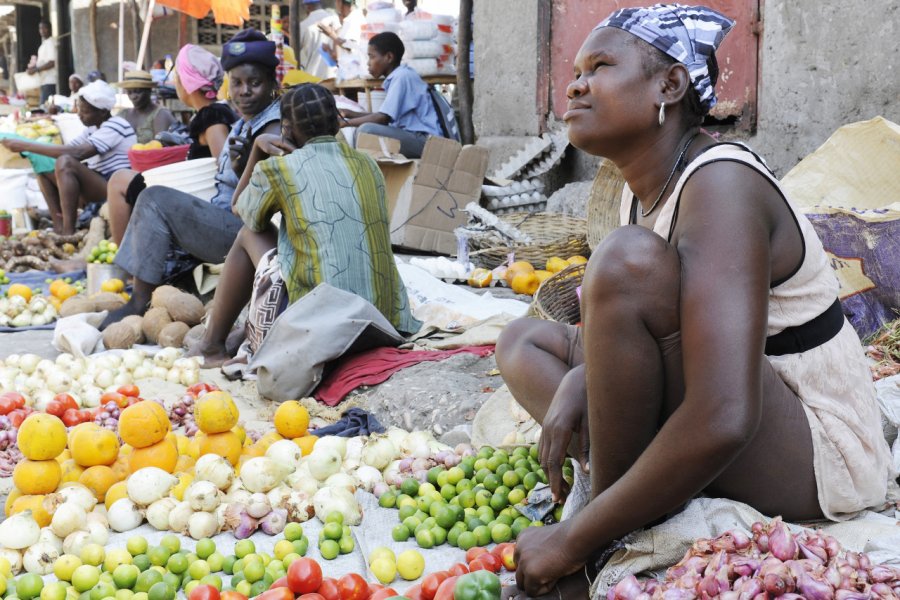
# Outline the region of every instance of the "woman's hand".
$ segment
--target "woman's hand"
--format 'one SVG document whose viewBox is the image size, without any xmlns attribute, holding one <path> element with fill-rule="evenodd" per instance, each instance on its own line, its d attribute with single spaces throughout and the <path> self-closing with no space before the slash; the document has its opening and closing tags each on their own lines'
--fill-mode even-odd
<svg viewBox="0 0 900 600">
<path fill-rule="evenodd" d="M 547 474 L 554 501 L 560 501 L 568 492 L 568 487 L 562 475 L 562 469 L 574 434 L 576 435 L 578 452 L 576 457 L 586 472 L 588 463 L 590 443 L 588 425 L 584 366 L 580 365 L 567 373 L 561 382 L 543 420 L 539 451 L 541 464 Z"/>
<path fill-rule="evenodd" d="M 251 149 L 250 141 L 247 137 L 241 136 L 229 137 L 229 157 L 232 165 L 232 169 L 239 175 L 243 172 L 245 166 Z"/>
<path fill-rule="evenodd" d="M 0 142 L 8 151 L 19 153 L 27 150 L 26 142 L 22 140 L 15 139 L 9 138 L 0 140 Z"/>
<path fill-rule="evenodd" d="M 258 150 L 269 156 L 283 156 L 289 154 L 297 149 L 290 141 L 284 140 L 281 136 L 274 134 L 260 134 L 254 142 Z"/>
<path fill-rule="evenodd" d="M 558 580 L 583 568 L 584 562 L 572 555 L 569 551 L 568 529 L 573 521 L 568 520 L 557 524 L 541 527 L 530 527 L 522 531 L 516 540 L 515 557 L 517 566 L 515 574 L 517 587 L 527 593 L 529 597 L 535 597 L 550 593 Z"/>
</svg>

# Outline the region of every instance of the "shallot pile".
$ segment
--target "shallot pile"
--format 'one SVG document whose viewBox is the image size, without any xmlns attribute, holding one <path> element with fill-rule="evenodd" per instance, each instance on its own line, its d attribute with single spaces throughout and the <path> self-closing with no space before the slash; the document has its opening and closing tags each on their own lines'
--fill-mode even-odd
<svg viewBox="0 0 900 600">
<path fill-rule="evenodd" d="M 114 401 L 109 401 L 101 407 L 101 408 L 96 414 L 94 421 L 97 425 L 104 427 L 113 431 L 117 431 L 120 408 Z"/>
<path fill-rule="evenodd" d="M 194 418 L 193 412 L 194 398 L 193 394 L 185 394 L 181 399 L 173 404 L 168 414 L 173 427 L 183 426 L 185 435 L 192 438 L 199 430 Z"/>
<path fill-rule="evenodd" d="M 664 579 L 641 581 L 630 575 L 611 588 L 607 595 L 608 600 L 685 600 L 716 597 L 725 600 L 762 600 L 779 597 L 785 600 L 809 599 L 814 600 L 852 600 L 900 598 L 900 568 L 873 564 L 866 554 L 842 550 L 836 539 L 819 531 L 805 531 L 797 535 L 792 534 L 779 516 L 766 525 L 757 522 L 752 525 L 752 538 L 740 531 L 729 531 L 714 539 L 698 539 L 680 562 L 668 569 Z"/>
</svg>

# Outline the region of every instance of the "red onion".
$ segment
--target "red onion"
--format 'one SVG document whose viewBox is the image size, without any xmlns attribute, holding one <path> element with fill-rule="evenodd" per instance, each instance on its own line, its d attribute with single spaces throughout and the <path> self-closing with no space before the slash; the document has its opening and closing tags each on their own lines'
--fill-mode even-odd
<svg viewBox="0 0 900 600">
<path fill-rule="evenodd" d="M 798 544 L 789 530 L 780 518 L 776 518 L 770 523 L 769 532 L 769 548 L 772 555 L 783 561 L 790 560 L 796 558 L 798 553 Z"/>
<path fill-rule="evenodd" d="M 838 589 L 835 593 L 834 598 L 836 600 L 869 600 L 869 595 L 865 593 L 859 592 L 855 590 L 842 589 Z"/>
<path fill-rule="evenodd" d="M 894 569 L 884 565 L 874 565 L 869 571 L 869 576 L 874 583 L 882 583 L 891 581 L 898 577 Z"/>
<path fill-rule="evenodd" d="M 826 551 L 823 547 L 812 546 L 801 543 L 798 544 L 801 555 L 805 558 L 815 561 L 823 565 L 828 561 L 828 556 Z"/>
<path fill-rule="evenodd" d="M 810 600 L 833 600 L 834 596 L 834 587 L 830 585 L 827 581 L 821 581 L 814 579 L 809 574 L 802 574 L 797 580 L 797 588 L 802 596 Z"/>
<path fill-rule="evenodd" d="M 282 532 L 286 526 L 287 514 L 287 510 L 282 508 L 275 508 L 260 520 L 260 527 L 267 535 L 276 535 Z"/>
<path fill-rule="evenodd" d="M 640 582 L 632 575 L 628 575 L 620 581 L 613 587 L 609 591 L 607 595 L 607 600 L 636 600 L 643 591 Z"/>
<path fill-rule="evenodd" d="M 894 591 L 890 586 L 884 583 L 876 583 L 870 588 L 870 593 L 876 598 L 887 600 L 895 598 Z"/>
<path fill-rule="evenodd" d="M 255 532 L 258 527 L 258 521 L 242 510 L 240 514 L 240 524 L 234 529 L 233 534 L 236 539 L 245 539 L 251 536 Z"/>
<path fill-rule="evenodd" d="M 751 600 L 761 594 L 764 594 L 764 589 L 763 581 L 758 577 L 754 577 L 744 581 L 739 588 L 736 585 L 734 590 L 739 592 L 739 600 Z"/>
<path fill-rule="evenodd" d="M 405 458 L 400 460 L 399 467 L 400 471 L 410 471 L 413 463 L 413 459 L 409 458 Z"/>
</svg>

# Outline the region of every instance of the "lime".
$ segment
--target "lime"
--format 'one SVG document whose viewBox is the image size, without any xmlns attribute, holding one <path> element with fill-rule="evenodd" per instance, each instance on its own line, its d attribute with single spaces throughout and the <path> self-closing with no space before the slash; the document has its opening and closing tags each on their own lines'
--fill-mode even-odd
<svg viewBox="0 0 900 600">
<path fill-rule="evenodd" d="M 470 508 L 475 506 L 475 493 L 471 490 L 462 490 L 457 497 L 459 506 L 466 508 Z"/>
<path fill-rule="evenodd" d="M 397 572 L 397 566 L 395 562 L 388 558 L 382 557 L 371 562 L 370 569 L 378 581 L 385 585 L 390 583 L 395 579 Z"/>
<path fill-rule="evenodd" d="M 288 569 L 291 563 L 300 558 L 302 556 L 296 553 L 291 553 L 284 557 L 282 563 L 285 569 Z"/>
<path fill-rule="evenodd" d="M 406 494 L 401 494 L 397 496 L 396 505 L 397 509 L 407 506 L 411 506 L 417 509 L 417 503 L 415 499 L 410 496 Z"/>
<path fill-rule="evenodd" d="M 284 556 L 293 552 L 294 552 L 294 547 L 291 541 L 285 539 L 277 542 L 274 547 L 273 550 L 274 557 L 278 560 L 283 560 Z"/>
<path fill-rule="evenodd" d="M 435 539 L 433 534 L 431 530 L 424 528 L 415 533 L 416 541 L 420 547 L 426 549 L 432 549 L 435 545 Z"/>
<path fill-rule="evenodd" d="M 192 592 L 196 587 L 200 585 L 200 581 L 192 581 L 187 582 L 184 586 L 184 592 L 185 596 L 189 598 Z"/>
<path fill-rule="evenodd" d="M 37 597 L 41 594 L 43 587 L 43 580 L 40 575 L 33 573 L 27 573 L 18 577 L 15 582 L 15 593 L 20 600 L 30 600 Z"/>
<path fill-rule="evenodd" d="M 521 503 L 526 497 L 526 493 L 521 489 L 517 488 L 510 491 L 507 497 L 509 504 L 514 505 Z"/>
<path fill-rule="evenodd" d="M 58 580 L 70 582 L 74 571 L 83 564 L 79 557 L 70 554 L 64 554 L 57 559 L 53 565 L 53 571 Z M 10 577 L 9 573 L 3 573 L 4 577 Z"/>
<path fill-rule="evenodd" d="M 230 556 L 225 557 L 221 570 L 225 573 L 230 575 L 234 573 L 233 567 L 235 563 L 238 559 L 233 555 L 228 555 Z"/>
<path fill-rule="evenodd" d="M 410 535 L 410 531 L 406 526 L 402 524 L 397 524 L 392 530 L 392 539 L 396 542 L 403 542 L 407 541 Z"/>
<path fill-rule="evenodd" d="M 199 559 L 190 564 L 188 571 L 192 579 L 199 580 L 211 573 L 211 569 L 208 563 L 204 560 Z M 245 566 L 245 576 L 248 569 L 250 565 Z"/>
<path fill-rule="evenodd" d="M 43 586 L 40 595 L 40 600 L 65 600 L 67 593 L 66 585 L 60 582 L 53 582 Z"/>
<path fill-rule="evenodd" d="M 206 558 L 208 564 L 209 564 L 212 573 L 221 572 L 223 568 L 225 558 L 220 552 L 214 552 Z"/>
<path fill-rule="evenodd" d="M 251 593 L 251 584 L 244 580 L 237 584 L 234 588 L 237 592 L 241 594 L 245 597 L 249 597 Z"/>
<path fill-rule="evenodd" d="M 284 538 L 289 541 L 293 542 L 300 539 L 304 536 L 304 532 L 302 527 L 299 523 L 291 522 L 286 525 L 283 531 Z"/>
<path fill-rule="evenodd" d="M 471 457 L 467 457 L 457 466 L 463 470 L 466 478 L 471 479 L 474 475 L 476 469 L 474 467 L 475 460 Z"/>
<path fill-rule="evenodd" d="M 486 459 L 491 457 L 494 452 L 493 448 L 488 446 L 484 446 L 477 452 L 476 457 L 478 458 L 482 458 Z"/>
<path fill-rule="evenodd" d="M 425 567 L 425 562 L 423 557 L 417 550 L 406 550 L 399 555 L 397 559 L 397 571 L 404 580 L 411 581 L 417 579 L 422 575 Z"/>
<path fill-rule="evenodd" d="M 189 564 L 185 555 L 181 553 L 177 553 L 170 556 L 170 557 L 166 564 L 167 570 L 173 573 L 178 574 L 184 573 L 188 568 Z"/>
<path fill-rule="evenodd" d="M 118 589 L 129 589 L 133 588 L 141 572 L 139 568 L 135 565 L 121 564 L 113 572 L 113 581 Z"/>
<path fill-rule="evenodd" d="M 523 530 L 529 527 L 532 523 L 526 517 L 522 516 L 514 520 L 511 526 L 512 536 L 516 539 Z"/>
<path fill-rule="evenodd" d="M 239 541 L 235 544 L 234 551 L 235 556 L 240 559 L 247 555 L 255 552 L 255 545 L 253 541 L 248 539 L 244 539 Z"/>
<path fill-rule="evenodd" d="M 132 564 L 138 567 L 142 571 L 147 570 L 151 565 L 149 557 L 145 554 L 134 555 L 133 559 Z"/>
<path fill-rule="evenodd" d="M 147 593 L 143 592 L 138 592 L 140 593 L 136 593 L 132 596 L 132 600 L 148 600 L 148 598 Z"/>
<path fill-rule="evenodd" d="M 458 539 L 463 530 L 455 528 L 451 528 L 447 534 L 447 543 L 454 547 L 458 547 Z"/>
<path fill-rule="evenodd" d="M 152 586 L 163 581 L 163 575 L 154 569 L 148 569 L 139 575 L 133 589 L 136 592 L 148 592 Z"/>
<path fill-rule="evenodd" d="M 440 493 L 443 499 L 449 501 L 453 499 L 457 494 L 456 487 L 448 483 L 441 486 Z"/>
<path fill-rule="evenodd" d="M 250 564 L 246 565 L 243 571 L 245 579 L 252 584 L 262 579 L 265 573 L 265 568 L 262 564 L 262 562 L 251 562 Z M 206 573 L 196 578 L 199 579 L 209 573 Z"/>
<path fill-rule="evenodd" d="M 163 577 L 163 582 L 167 584 L 171 588 L 177 592 L 181 587 L 182 585 L 182 577 L 176 574 L 172 573 L 166 573 Z"/>
<path fill-rule="evenodd" d="M 103 563 L 105 556 L 105 551 L 102 545 L 94 543 L 84 545 L 80 553 L 80 557 L 83 563 L 89 565 L 98 566 Z"/>
<path fill-rule="evenodd" d="M 81 565 L 75 569 L 72 575 L 71 582 L 76 591 L 81 592 L 90 591 L 99 581 L 100 575 L 100 571 L 97 567 L 90 565 Z"/>
<path fill-rule="evenodd" d="M 418 497 L 417 503 L 418 509 L 423 512 L 428 513 L 434 501 L 430 495 L 422 495 Z"/>
<path fill-rule="evenodd" d="M 484 477 L 483 484 L 486 490 L 493 492 L 501 485 L 501 481 L 499 477 L 492 473 Z"/>
<path fill-rule="evenodd" d="M 175 592 L 166 582 L 158 582 L 152 586 L 148 592 L 148 600 L 173 600 L 175 596 Z"/>
<path fill-rule="evenodd" d="M 512 531 L 509 525 L 498 523 L 490 530 L 491 540 L 495 543 L 501 543 L 510 541 L 512 538 Z"/>
<path fill-rule="evenodd" d="M 303 537 L 293 541 L 292 543 L 293 551 L 291 551 L 301 557 L 305 556 L 308 550 L 308 546 L 309 542 L 307 537 Z"/>
<path fill-rule="evenodd" d="M 223 585 L 222 580 L 218 575 L 210 574 L 201 579 L 199 583 L 203 585 L 210 585 L 221 591 Z"/>
<path fill-rule="evenodd" d="M 126 548 L 131 555 L 134 556 L 146 553 L 148 548 L 148 541 L 142 536 L 132 536 L 127 540 Z"/>
<path fill-rule="evenodd" d="M 270 584 L 263 580 L 251 584 L 249 595 L 250 597 L 254 597 L 259 595 L 266 591 Z"/>
<path fill-rule="evenodd" d="M 342 526 L 344 521 L 343 514 L 338 511 L 332 511 L 326 515 L 325 523 L 336 523 Z"/>
<path fill-rule="evenodd" d="M 406 527 L 407 530 L 411 532 L 415 531 L 418 526 L 423 522 L 417 517 L 413 516 L 407 518 L 403 520 L 402 525 Z"/>
<path fill-rule="evenodd" d="M 115 587 L 110 583 L 101 581 L 91 589 L 90 594 L 91 600 L 102 600 L 105 598 L 115 597 L 116 591 Z"/>
<path fill-rule="evenodd" d="M 451 528 L 457 521 L 457 512 L 448 506 L 440 508 L 435 517 L 436 524 L 444 528 Z"/>
<path fill-rule="evenodd" d="M 162 566 L 166 565 L 172 553 L 169 549 L 160 545 L 149 549 L 147 555 L 152 566 Z"/>
<path fill-rule="evenodd" d="M 434 544 L 437 546 L 444 544 L 446 542 L 448 533 L 446 528 L 436 525 L 429 530 L 432 535 L 434 539 Z"/>
<path fill-rule="evenodd" d="M 447 481 L 449 484 L 456 485 L 460 481 L 465 478 L 465 472 L 461 466 L 455 466 L 447 471 Z"/>
<path fill-rule="evenodd" d="M 491 492 L 485 489 L 480 489 L 475 492 L 475 505 L 479 507 L 487 506 L 489 505 L 492 494 Z"/>
<path fill-rule="evenodd" d="M 418 496 L 425 496 L 430 495 L 430 493 L 436 490 L 435 486 L 429 482 L 424 482 L 419 485 L 418 492 Z"/>
<path fill-rule="evenodd" d="M 418 510 L 417 506 L 406 505 L 401 507 L 398 511 L 398 517 L 401 522 L 407 518 L 413 516 Z"/>
<path fill-rule="evenodd" d="M 209 538 L 202 538 L 196 543 L 195 552 L 198 556 L 200 558 L 205 560 L 216 551 L 216 546 L 214 541 Z"/>
<path fill-rule="evenodd" d="M 476 528 L 472 532 L 475 536 L 478 546 L 485 546 L 491 543 L 491 531 L 485 524 Z"/>
<path fill-rule="evenodd" d="M 396 494 L 389 492 L 384 492 L 379 499 L 379 506 L 383 508 L 394 508 L 397 498 Z"/>
<path fill-rule="evenodd" d="M 327 539 L 320 543 L 319 548 L 320 553 L 323 559 L 332 560 L 336 558 L 340 553 L 340 548 L 339 543 L 333 540 Z"/>
<path fill-rule="evenodd" d="M 510 488 L 514 487 L 520 483 L 520 476 L 514 471 L 510 470 L 503 473 L 502 478 L 502 484 Z"/>
<path fill-rule="evenodd" d="M 401 492 L 408 495 L 412 497 L 418 495 L 419 488 L 420 484 L 419 481 L 414 478 L 406 478 L 402 483 L 400 488 Z"/>
<path fill-rule="evenodd" d="M 116 591 L 115 600 L 132 600 L 135 594 L 132 590 L 128 589 L 120 589 Z"/>
<path fill-rule="evenodd" d="M 438 476 L 443 470 L 443 468 L 435 466 L 427 471 L 427 481 L 433 485 L 437 485 L 437 480 Z"/>
<path fill-rule="evenodd" d="M 181 550 L 181 543 L 179 537 L 173 534 L 167 534 L 162 537 L 160 541 L 160 545 L 168 549 L 170 553 L 175 553 Z"/>
<path fill-rule="evenodd" d="M 501 493 L 495 493 L 492 497 L 490 501 L 490 505 L 494 510 L 499 512 L 508 506 L 509 502 L 507 494 Z"/>
<path fill-rule="evenodd" d="M 447 470 L 441 469 L 436 478 L 435 484 L 436 488 L 440 489 L 449 483 L 449 474 Z"/>
<path fill-rule="evenodd" d="M 326 522 L 322 530 L 322 536 L 326 539 L 338 541 L 342 536 L 343 532 L 343 528 L 341 524 L 336 522 Z"/>
<path fill-rule="evenodd" d="M 341 537 L 339 541 L 339 548 L 341 554 L 348 554 L 352 552 L 355 548 L 355 543 L 354 539 L 350 536 L 346 536 Z"/>
</svg>

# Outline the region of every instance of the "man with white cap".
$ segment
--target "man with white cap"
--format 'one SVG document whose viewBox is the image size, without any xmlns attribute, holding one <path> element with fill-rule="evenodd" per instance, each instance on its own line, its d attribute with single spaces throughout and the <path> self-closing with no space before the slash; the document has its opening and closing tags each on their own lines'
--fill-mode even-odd
<svg viewBox="0 0 900 600">
<path fill-rule="evenodd" d="M 77 105 L 79 118 L 87 128 L 82 135 L 65 145 L 47 144 L 10 139 L 0 141 L 9 150 L 15 152 L 30 152 L 57 159 L 54 172 L 38 175 L 38 182 L 48 204 L 55 232 L 65 235 L 74 233 L 78 208 L 90 203 L 106 201 L 107 180 L 117 170 L 130 167 L 127 151 L 136 141 L 134 129 L 124 118 L 112 116 L 111 111 L 115 105 L 115 90 L 104 81 L 97 80 L 81 88 L 78 94 L 79 101 Z"/>
</svg>

